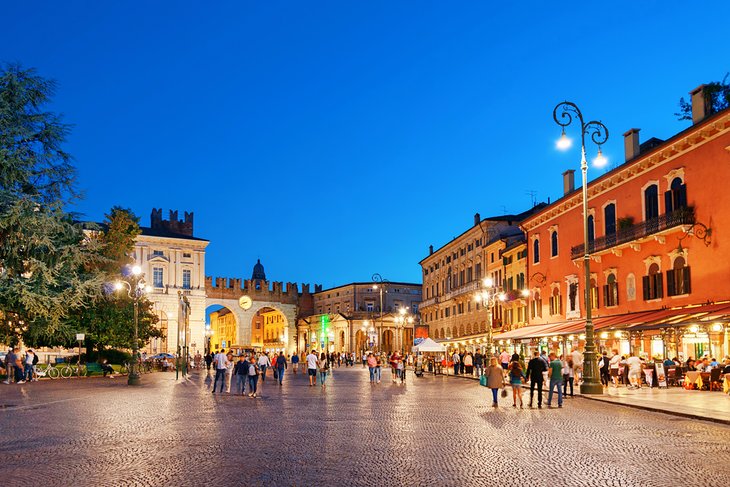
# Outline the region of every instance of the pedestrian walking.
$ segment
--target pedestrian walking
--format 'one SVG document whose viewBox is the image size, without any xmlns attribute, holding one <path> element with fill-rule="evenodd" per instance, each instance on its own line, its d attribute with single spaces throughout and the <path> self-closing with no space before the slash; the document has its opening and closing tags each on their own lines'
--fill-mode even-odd
<svg viewBox="0 0 730 487">
<path fill-rule="evenodd" d="M 539 354 L 536 350 L 533 354 L 533 358 L 528 363 L 526 374 L 526 380 L 530 380 L 530 398 L 529 407 L 532 409 L 533 405 L 534 392 L 537 388 L 538 398 L 538 409 L 541 409 L 542 405 L 542 389 L 544 382 L 544 373 L 548 367 L 543 359 L 540 358 Z"/>
<path fill-rule="evenodd" d="M 572 361 L 573 365 L 573 376 L 577 384 L 580 384 L 582 381 L 584 362 L 584 357 L 582 352 L 577 349 L 573 349 L 571 356 Z"/>
<path fill-rule="evenodd" d="M 641 380 L 642 362 L 640 358 L 633 352 L 626 361 L 626 364 L 629 370 L 628 373 L 629 386 L 627 387 L 630 389 L 641 389 Z"/>
<path fill-rule="evenodd" d="M 258 367 L 260 371 L 261 375 L 262 387 L 265 380 L 267 368 L 271 367 L 271 362 L 268 356 L 268 353 L 264 352 L 259 356 L 258 361 Z"/>
<path fill-rule="evenodd" d="M 563 369 L 562 373 L 563 377 L 563 396 L 567 398 L 567 391 L 569 385 L 570 387 L 570 397 L 574 397 L 574 375 L 575 371 L 574 364 L 570 356 L 563 360 Z"/>
<path fill-rule="evenodd" d="M 283 380 L 284 372 L 287 367 L 287 362 L 283 352 L 280 352 L 276 359 L 276 363 L 277 379 L 281 387 Z"/>
<path fill-rule="evenodd" d="M 224 349 L 223 349 L 214 356 L 213 363 L 215 370 L 215 376 L 212 393 L 215 393 L 218 382 L 220 381 L 220 394 L 224 391 L 227 368 L 227 364 L 228 360 Z"/>
<path fill-rule="evenodd" d="M 460 367 L 461 357 L 458 352 L 459 351 L 455 351 L 452 356 L 453 367 L 454 371 L 454 375 L 459 375 Z"/>
<path fill-rule="evenodd" d="M 210 371 L 212 362 L 213 361 L 213 357 L 209 351 L 208 354 L 207 352 L 204 359 L 205 361 L 207 370 Z"/>
<path fill-rule="evenodd" d="M 296 352 L 292 355 L 291 360 L 294 375 L 297 375 L 299 362 L 299 357 L 298 352 Z"/>
<path fill-rule="evenodd" d="M 376 373 L 377 359 L 373 353 L 368 353 L 366 361 L 367 361 L 368 371 L 369 369 L 370 384 L 374 384 L 376 380 Z"/>
<path fill-rule="evenodd" d="M 233 372 L 233 381 L 234 395 L 243 395 L 245 392 L 245 384 L 247 380 L 248 367 L 248 363 L 246 359 L 243 354 L 238 356 L 239 361 L 235 364 Z"/>
<path fill-rule="evenodd" d="M 473 375 L 473 371 L 474 367 L 473 358 L 471 352 L 467 352 L 463 359 L 463 361 L 465 369 L 465 373 L 470 376 Z"/>
<path fill-rule="evenodd" d="M 399 358 L 398 353 L 399 352 L 393 352 L 391 356 L 389 361 L 391 369 L 392 382 L 396 384 L 398 373 L 397 367 Z"/>
<path fill-rule="evenodd" d="M 24 384 L 25 382 L 24 377 L 24 373 L 23 356 L 18 348 L 14 348 L 14 357 L 15 361 L 14 366 L 14 372 L 15 380 L 16 384 Z"/>
<path fill-rule="evenodd" d="M 249 397 L 256 398 L 257 396 L 257 384 L 259 376 L 259 369 L 257 364 L 254 360 L 253 356 L 249 364 L 248 373 L 249 393 Z"/>
<path fill-rule="evenodd" d="M 376 356 L 376 382 L 379 383 L 381 382 L 381 375 L 383 363 L 383 358 L 379 352 Z"/>
<path fill-rule="evenodd" d="M 609 371 L 614 387 L 618 387 L 618 382 L 620 374 L 619 373 L 621 360 L 621 356 L 619 355 L 618 350 L 614 349 L 613 351 L 613 355 L 609 361 Z"/>
<path fill-rule="evenodd" d="M 307 368 L 309 379 L 309 385 L 312 386 L 316 385 L 317 374 L 318 368 L 318 358 L 316 354 L 316 350 L 312 350 L 310 354 L 306 356 Z"/>
<path fill-rule="evenodd" d="M 522 391 L 522 385 L 525 375 L 519 360 L 510 362 L 509 367 L 509 378 L 512 389 L 513 401 L 513 407 L 517 407 L 517 401 L 519 398 L 519 407 L 523 408 Z"/>
<path fill-rule="evenodd" d="M 37 356 L 32 349 L 29 349 L 26 354 L 25 359 L 25 368 L 24 373 L 26 382 L 32 382 L 34 379 L 34 373 L 35 365 L 38 360 Z"/>
<path fill-rule="evenodd" d="M 610 376 L 609 367 L 610 363 L 606 351 L 604 350 L 598 364 L 601 380 L 601 382 L 604 388 L 608 388 L 610 380 Z"/>
<path fill-rule="evenodd" d="M 503 369 L 499 366 L 495 357 L 492 357 L 486 370 L 487 382 L 487 387 L 491 389 L 493 400 L 492 406 L 496 408 L 498 405 L 498 394 L 500 389 L 504 387 L 504 375 Z"/>
<path fill-rule="evenodd" d="M 562 394 L 562 374 L 563 364 L 557 357 L 555 353 L 550 353 L 549 357 L 550 359 L 550 364 L 548 369 L 549 385 L 549 390 L 547 403 L 548 407 L 551 407 L 553 393 L 553 389 L 557 387 L 558 403 L 558 407 L 562 408 L 563 397 Z"/>
<path fill-rule="evenodd" d="M 230 394 L 232 382 L 233 373 L 233 369 L 235 365 L 233 355 L 231 351 L 227 354 L 226 377 L 226 392 Z"/>
<path fill-rule="evenodd" d="M 510 356 L 506 349 L 503 349 L 499 357 L 501 365 L 504 370 L 507 370 L 509 365 L 510 360 Z"/>
<path fill-rule="evenodd" d="M 329 364 L 327 359 L 327 355 L 322 351 L 318 364 L 319 370 L 319 377 L 322 389 L 326 388 L 326 384 L 327 372 L 329 368 Z"/>
<path fill-rule="evenodd" d="M 483 372 L 483 363 L 484 357 L 478 350 L 474 355 L 473 359 L 476 375 L 477 377 L 481 377 L 481 376 Z"/>
</svg>

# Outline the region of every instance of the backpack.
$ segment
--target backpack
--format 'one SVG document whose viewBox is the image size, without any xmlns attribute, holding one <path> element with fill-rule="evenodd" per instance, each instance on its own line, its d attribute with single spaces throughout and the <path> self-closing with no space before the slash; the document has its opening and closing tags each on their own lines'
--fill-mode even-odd
<svg viewBox="0 0 730 487">
<path fill-rule="evenodd" d="M 32 365 L 37 365 L 39 360 L 38 355 L 39 354 L 34 354 L 33 360 L 32 361 Z"/>
</svg>

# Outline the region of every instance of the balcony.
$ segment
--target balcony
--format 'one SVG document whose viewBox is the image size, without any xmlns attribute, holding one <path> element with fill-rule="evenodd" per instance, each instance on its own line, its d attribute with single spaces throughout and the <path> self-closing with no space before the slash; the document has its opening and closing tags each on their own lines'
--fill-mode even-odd
<svg viewBox="0 0 730 487">
<path fill-rule="evenodd" d="M 615 235 L 604 236 L 594 239 L 589 246 L 589 252 L 593 254 L 630 242 L 638 240 L 664 231 L 672 228 L 684 225 L 691 225 L 695 223 L 694 207 L 688 207 L 677 210 L 646 221 L 633 224 L 625 228 L 619 229 Z M 584 256 L 584 243 L 576 246 L 571 247 L 571 259 L 578 259 Z"/>
<path fill-rule="evenodd" d="M 426 307 L 431 306 L 439 302 L 439 298 L 438 297 L 434 297 L 423 301 L 419 304 L 419 308 L 422 309 Z"/>
<path fill-rule="evenodd" d="M 463 294 L 471 292 L 476 291 L 480 288 L 480 284 L 479 280 L 476 280 L 461 286 L 449 292 L 444 294 L 440 299 L 440 301 L 446 301 L 453 298 Z M 423 306 L 423 304 L 420 305 Z"/>
</svg>

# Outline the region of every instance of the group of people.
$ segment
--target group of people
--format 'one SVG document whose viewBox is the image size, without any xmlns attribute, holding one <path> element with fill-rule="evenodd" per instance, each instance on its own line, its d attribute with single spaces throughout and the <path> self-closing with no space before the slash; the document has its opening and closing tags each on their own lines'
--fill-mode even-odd
<svg viewBox="0 0 730 487">
<path fill-rule="evenodd" d="M 511 355 L 503 349 L 501 354 L 497 357 L 490 357 L 488 365 L 484 371 L 482 383 L 492 391 L 492 407 L 498 407 L 498 399 L 500 390 L 505 390 L 507 385 L 511 386 L 512 392 L 513 407 L 523 408 L 523 393 L 522 388 L 525 383 L 530 382 L 530 393 L 529 408 L 533 407 L 535 393 L 537 390 L 537 407 L 541 410 L 543 399 L 542 391 L 545 380 L 549 381 L 547 404 L 551 408 L 555 392 L 557 396 L 557 404 L 560 409 L 563 404 L 563 398 L 568 395 L 574 396 L 574 385 L 578 378 L 582 378 L 583 355 L 579 350 L 575 350 L 567 356 L 558 356 L 553 352 L 547 355 L 545 351 L 541 353 L 535 351 L 525 368 L 519 355 L 515 353 Z M 502 394 L 506 398 L 506 392 Z"/>
<path fill-rule="evenodd" d="M 31 348 L 23 352 L 17 347 L 8 350 L 3 365 L 6 372 L 6 377 L 5 384 L 10 384 L 12 383 L 21 384 L 38 380 L 34 370 L 38 362 L 38 356 Z"/>
<path fill-rule="evenodd" d="M 373 352 L 367 352 L 364 363 L 368 366 L 370 383 L 377 384 L 381 382 L 382 374 L 382 368 L 387 359 L 391 369 L 392 382 L 397 383 L 399 379 L 401 384 L 405 382 L 406 374 L 406 366 L 408 362 L 408 357 L 401 354 L 400 351 L 394 351 L 389 358 L 384 354 Z"/>
</svg>

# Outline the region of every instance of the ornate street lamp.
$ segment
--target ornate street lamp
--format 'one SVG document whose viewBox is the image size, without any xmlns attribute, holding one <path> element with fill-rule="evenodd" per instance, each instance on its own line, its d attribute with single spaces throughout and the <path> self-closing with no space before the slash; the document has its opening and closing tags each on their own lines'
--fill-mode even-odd
<svg viewBox="0 0 730 487">
<path fill-rule="evenodd" d="M 478 293 L 475 299 L 478 302 L 487 310 L 488 314 L 487 336 L 488 354 L 489 357 L 493 356 L 493 340 L 492 336 L 493 324 L 493 309 L 496 304 L 497 300 L 504 301 L 506 296 L 499 288 L 494 286 L 494 280 L 490 277 L 486 277 L 481 281 L 482 285 L 482 291 Z"/>
<path fill-rule="evenodd" d="M 403 348 L 403 333 L 405 328 L 407 324 L 411 326 L 414 322 L 414 319 L 405 307 L 399 309 L 399 315 L 395 319 L 395 321 L 398 326 L 397 330 L 398 332 L 398 338 L 399 344 L 397 344 L 398 348 Z"/>
<path fill-rule="evenodd" d="M 575 118 L 580 122 L 581 138 L 582 199 L 583 205 L 584 249 L 584 271 L 585 275 L 584 292 L 586 314 L 584 366 L 583 382 L 581 388 L 581 394 L 603 394 L 603 388 L 599 380 L 596 357 L 596 352 L 594 336 L 594 328 L 592 320 L 590 274 L 590 263 L 591 243 L 589 239 L 587 189 L 587 182 L 586 135 L 590 135 L 590 139 L 598 146 L 598 152 L 594 164 L 599 167 L 605 165 L 607 161 L 601 150 L 601 145 L 607 141 L 609 135 L 606 126 L 598 121 L 585 122 L 582 114 L 578 107 L 572 102 L 564 101 L 556 106 L 553 113 L 553 117 L 556 123 L 562 127 L 562 133 L 557 145 L 559 149 L 568 149 L 572 143 L 565 133 L 565 127 L 569 126 Z"/>
<path fill-rule="evenodd" d="M 134 339 L 132 349 L 133 355 L 128 376 L 128 385 L 140 385 L 139 362 L 139 355 L 138 350 L 139 346 L 138 335 L 138 309 L 140 299 L 147 293 L 151 292 L 151 287 L 145 284 L 140 266 L 134 265 L 129 280 L 120 280 L 115 283 L 115 289 L 119 291 L 126 289 L 129 297 L 133 300 L 134 316 Z"/>
</svg>

